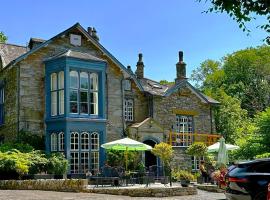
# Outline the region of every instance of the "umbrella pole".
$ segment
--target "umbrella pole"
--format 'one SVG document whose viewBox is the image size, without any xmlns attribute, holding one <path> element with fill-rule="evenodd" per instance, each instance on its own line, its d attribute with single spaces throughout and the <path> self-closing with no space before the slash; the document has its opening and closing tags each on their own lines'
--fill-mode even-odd
<svg viewBox="0 0 270 200">
<path fill-rule="evenodd" d="M 126 147 L 125 155 L 126 167 L 126 172 L 127 170 L 128 164 L 127 160 L 128 154 L 127 156 L 127 151 L 128 147 Z"/>
</svg>

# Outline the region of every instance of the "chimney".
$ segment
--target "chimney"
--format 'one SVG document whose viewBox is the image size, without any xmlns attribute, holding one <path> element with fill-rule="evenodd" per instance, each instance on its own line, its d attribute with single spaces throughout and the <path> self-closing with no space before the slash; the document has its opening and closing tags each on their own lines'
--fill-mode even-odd
<svg viewBox="0 0 270 200">
<path fill-rule="evenodd" d="M 139 59 L 136 66 L 137 66 L 137 68 L 135 72 L 136 75 L 138 79 L 140 79 L 144 78 L 144 64 L 142 60 L 143 54 L 141 53 L 139 53 Z"/>
<path fill-rule="evenodd" d="M 98 37 L 96 29 L 94 27 L 92 28 L 93 27 L 89 27 L 88 26 L 87 31 L 92 38 L 99 42 L 99 37 Z"/>
<path fill-rule="evenodd" d="M 30 50 L 34 48 L 44 42 L 45 42 L 45 40 L 38 38 L 30 38 L 28 45 L 28 47 Z"/>
<path fill-rule="evenodd" d="M 87 30 L 90 36 L 92 36 L 92 31 L 93 31 L 92 27 L 88 27 Z"/>
<path fill-rule="evenodd" d="M 130 65 L 128 65 L 127 68 L 127 70 L 131 73 L 133 73 Z"/>
<path fill-rule="evenodd" d="M 187 79 L 186 76 L 186 64 L 183 60 L 183 51 L 179 51 L 179 60 L 177 64 L 176 65 L 176 73 L 177 73 L 175 81 L 176 84 L 182 80 Z"/>
</svg>

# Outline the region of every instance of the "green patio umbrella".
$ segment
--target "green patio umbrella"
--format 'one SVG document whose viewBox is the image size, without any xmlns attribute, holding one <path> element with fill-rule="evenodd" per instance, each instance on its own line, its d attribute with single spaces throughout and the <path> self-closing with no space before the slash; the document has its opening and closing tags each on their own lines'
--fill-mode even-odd
<svg viewBox="0 0 270 200">
<path fill-rule="evenodd" d="M 127 171 L 127 151 L 142 151 L 151 150 L 152 148 L 152 147 L 143 143 L 139 142 L 135 140 L 133 140 L 127 137 L 128 138 L 125 138 L 118 140 L 107 143 L 101 145 L 102 148 L 109 150 L 116 150 L 125 151 L 125 155 L 126 169 Z"/>
<path fill-rule="evenodd" d="M 217 161 L 219 164 L 223 164 L 227 165 L 228 161 L 228 154 L 225 142 L 225 139 L 222 137 L 219 141 L 220 143 L 218 151 L 218 157 Z"/>
</svg>

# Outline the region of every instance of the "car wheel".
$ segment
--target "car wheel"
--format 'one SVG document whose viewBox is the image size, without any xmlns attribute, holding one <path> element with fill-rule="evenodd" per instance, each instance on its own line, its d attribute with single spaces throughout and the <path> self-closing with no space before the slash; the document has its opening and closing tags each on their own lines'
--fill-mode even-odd
<svg viewBox="0 0 270 200">
<path fill-rule="evenodd" d="M 267 198 L 266 196 L 266 192 L 262 191 L 258 193 L 257 193 L 253 199 L 254 200 L 263 200 Z"/>
</svg>

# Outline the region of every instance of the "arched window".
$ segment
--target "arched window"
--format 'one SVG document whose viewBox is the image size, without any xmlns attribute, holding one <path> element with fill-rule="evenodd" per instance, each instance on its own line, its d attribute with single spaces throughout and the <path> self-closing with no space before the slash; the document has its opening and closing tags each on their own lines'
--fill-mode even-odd
<svg viewBox="0 0 270 200">
<path fill-rule="evenodd" d="M 57 134 L 56 133 L 52 133 L 51 136 L 51 149 L 52 153 L 53 151 L 57 151 Z"/>
<path fill-rule="evenodd" d="M 98 115 L 98 74 L 96 73 L 91 73 L 90 76 L 90 114 L 97 115 Z"/>
<path fill-rule="evenodd" d="M 72 132 L 71 135 L 71 150 L 72 150 L 75 151 L 73 150 L 78 151 L 79 149 L 79 134 L 76 132 Z"/>
<path fill-rule="evenodd" d="M 70 71 L 70 113 L 78 113 L 78 79 L 79 81 L 78 73 L 77 71 Z"/>
<path fill-rule="evenodd" d="M 97 132 L 93 132 L 92 134 L 91 132 L 91 150 L 99 150 L 99 134 Z"/>
<path fill-rule="evenodd" d="M 82 152 L 84 150 L 89 150 L 89 134 L 87 132 L 83 132 L 81 135 L 81 148 Z"/>
<path fill-rule="evenodd" d="M 58 136 L 58 141 L 59 151 L 64 151 L 64 144 L 65 146 L 64 139 L 64 133 L 62 132 L 60 132 Z"/>
<path fill-rule="evenodd" d="M 92 134 L 91 132 L 91 168 L 93 173 L 96 174 L 94 173 L 98 172 L 99 166 L 99 134 L 97 132 L 93 132 Z"/>
<path fill-rule="evenodd" d="M 52 73 L 51 76 L 51 116 L 56 116 L 57 114 L 57 75 L 56 73 Z"/>
<path fill-rule="evenodd" d="M 88 78 L 88 73 L 84 72 L 81 72 L 80 75 L 80 113 L 83 114 L 88 114 L 88 95 L 89 97 L 88 92 L 89 85 Z"/>
</svg>

